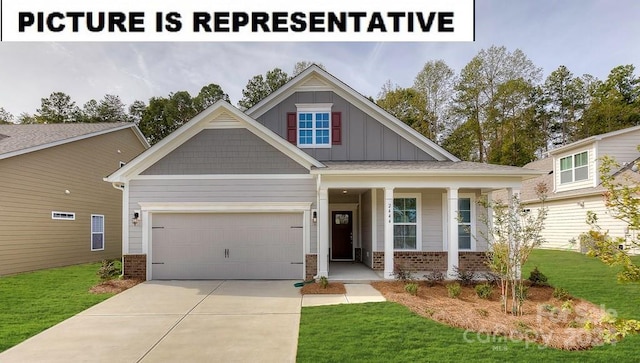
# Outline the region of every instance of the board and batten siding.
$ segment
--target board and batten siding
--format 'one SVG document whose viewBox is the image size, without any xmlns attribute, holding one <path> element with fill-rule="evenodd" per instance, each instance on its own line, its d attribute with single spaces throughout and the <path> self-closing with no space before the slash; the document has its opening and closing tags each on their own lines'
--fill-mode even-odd
<svg viewBox="0 0 640 363">
<path fill-rule="evenodd" d="M 143 172 L 142 175 L 184 175 L 207 174 L 307 174 L 308 170 L 248 130 L 243 128 L 233 129 L 207 129 L 203 130 L 181 145 Z"/>
<path fill-rule="evenodd" d="M 203 203 L 240 202 L 252 202 L 256 203 L 269 202 L 306 202 L 313 203 L 311 208 L 315 208 L 316 196 L 316 180 L 312 178 L 296 179 L 166 179 L 132 180 L 129 185 L 129 215 L 132 216 L 135 210 L 141 210 L 139 202 L 167 202 L 178 203 L 199 202 Z M 142 253 L 142 227 L 139 223 L 136 227 L 129 221 L 129 254 Z M 310 240 L 309 253 L 316 253 L 317 246 L 316 242 L 317 228 L 310 222 Z"/>
<path fill-rule="evenodd" d="M 586 147 L 571 149 L 560 154 L 554 155 L 554 173 L 555 191 L 559 192 L 584 188 L 595 187 L 597 183 L 594 184 L 596 173 L 594 166 L 596 165 L 596 153 L 593 144 Z M 561 181 L 561 177 L 560 160 L 563 158 L 584 152 L 584 151 L 588 151 L 588 178 L 585 180 L 571 182 L 562 184 Z"/>
<path fill-rule="evenodd" d="M 544 204 L 548 209 L 548 214 L 543 226 L 542 236 L 545 241 L 541 247 L 555 249 L 580 250 L 579 239 L 579 234 L 589 231 L 590 228 L 586 221 L 588 211 L 592 211 L 596 213 L 598 217 L 598 225 L 604 230 L 608 230 L 611 237 L 623 237 L 625 234 L 625 223 L 610 216 L 605 206 L 601 195 L 588 196 L 556 201 L 548 201 Z M 531 209 L 538 208 L 539 204 L 530 204 Z M 571 242 L 574 238 L 576 243 Z"/>
<path fill-rule="evenodd" d="M 103 260 L 121 257 L 122 246 L 122 192 L 112 187 L 110 183 L 104 182 L 103 178 L 119 168 L 120 161 L 127 162 L 145 149 L 133 131 L 128 128 L 9 158 L 0 160 L 0 218 L 0 275 Z M 91 251 L 91 214 L 105 215 L 105 251 Z M 75 213 L 75 220 L 52 220 L 52 211 Z"/>
<path fill-rule="evenodd" d="M 351 160 L 355 161 L 374 160 L 435 160 L 435 159 L 381 123 L 333 92 L 329 91 L 310 91 L 306 92 L 296 92 L 262 115 L 256 120 L 279 135 L 286 140 L 287 136 L 287 113 L 297 112 L 296 104 L 332 103 L 331 112 L 341 112 L 341 145 L 333 145 L 329 148 L 300 148 L 319 161 L 344 161 Z"/>
</svg>

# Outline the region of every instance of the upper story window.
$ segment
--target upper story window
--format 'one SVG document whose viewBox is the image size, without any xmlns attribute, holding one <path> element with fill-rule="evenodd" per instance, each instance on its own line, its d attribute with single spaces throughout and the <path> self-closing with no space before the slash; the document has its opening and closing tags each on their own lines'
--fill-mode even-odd
<svg viewBox="0 0 640 363">
<path fill-rule="evenodd" d="M 583 152 L 565 157 L 560 159 L 560 180 L 561 184 L 584 180 L 588 180 L 588 151 Z"/>
<path fill-rule="evenodd" d="M 302 112 L 299 111 L 297 115 L 298 121 L 298 145 L 301 147 L 330 147 L 330 111 Z"/>
</svg>

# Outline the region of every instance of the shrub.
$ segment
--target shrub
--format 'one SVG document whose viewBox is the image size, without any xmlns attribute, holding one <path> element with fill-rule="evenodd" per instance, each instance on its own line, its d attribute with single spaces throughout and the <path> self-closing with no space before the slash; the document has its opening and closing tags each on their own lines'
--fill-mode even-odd
<svg viewBox="0 0 640 363">
<path fill-rule="evenodd" d="M 100 268 L 97 273 L 101 280 L 105 281 L 113 279 L 119 277 L 122 273 L 122 264 L 120 260 L 103 260 Z"/>
<path fill-rule="evenodd" d="M 467 270 L 461 269 L 455 265 L 454 269 L 457 276 L 457 280 L 460 284 L 464 286 L 468 286 L 473 285 L 473 284 L 475 280 L 475 272 L 472 270 Z"/>
<path fill-rule="evenodd" d="M 555 288 L 553 292 L 553 297 L 560 300 L 564 301 L 569 299 L 572 297 L 571 296 L 566 289 L 562 288 Z"/>
<path fill-rule="evenodd" d="M 493 272 L 487 272 L 483 274 L 483 278 L 487 281 L 486 282 L 493 286 L 498 286 L 500 283 L 501 279 L 499 275 Z"/>
<path fill-rule="evenodd" d="M 460 284 L 456 282 L 457 283 L 453 283 L 446 285 L 448 293 L 448 296 L 452 298 L 458 298 L 462 291 L 462 288 Z"/>
<path fill-rule="evenodd" d="M 412 272 L 405 268 L 405 266 L 399 263 L 395 263 L 394 266 L 394 276 L 397 280 L 404 281 L 410 281 L 414 280 L 414 278 Z"/>
<path fill-rule="evenodd" d="M 569 299 L 565 301 L 564 301 L 561 307 L 562 311 L 567 311 L 565 312 L 573 313 L 574 311 L 573 301 Z"/>
<path fill-rule="evenodd" d="M 443 272 L 439 271 L 434 271 L 428 273 L 423 276 L 427 282 L 428 286 L 432 286 L 445 280 L 445 275 Z"/>
<path fill-rule="evenodd" d="M 418 291 L 418 284 L 414 283 L 406 283 L 404 287 L 405 291 L 414 296 L 416 296 Z"/>
<path fill-rule="evenodd" d="M 531 283 L 532 286 L 548 286 L 548 282 L 547 284 L 548 278 L 543 273 L 539 271 L 538 267 L 536 266 L 531 272 L 529 277 L 528 279 Z"/>
<path fill-rule="evenodd" d="M 487 283 L 483 283 L 475 286 L 475 289 L 477 296 L 483 299 L 489 299 L 491 296 L 493 292 L 492 286 L 491 285 Z"/>
<path fill-rule="evenodd" d="M 326 289 L 329 283 L 328 280 L 329 279 L 325 276 L 321 276 L 318 282 L 323 289 Z"/>
</svg>

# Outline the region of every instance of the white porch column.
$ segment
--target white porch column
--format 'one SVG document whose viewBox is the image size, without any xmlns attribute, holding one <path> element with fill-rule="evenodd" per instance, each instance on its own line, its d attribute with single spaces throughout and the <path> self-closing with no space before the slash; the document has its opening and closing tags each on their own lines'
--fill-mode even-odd
<svg viewBox="0 0 640 363">
<path fill-rule="evenodd" d="M 318 258 L 318 269 L 317 276 L 324 276 L 328 277 L 329 274 L 328 269 L 329 247 L 329 234 L 330 220 L 328 194 L 328 189 L 324 188 L 319 190 L 319 203 L 317 212 L 318 214 L 318 238 L 319 242 L 317 258 Z"/>
<path fill-rule="evenodd" d="M 384 229 L 384 275 L 385 279 L 394 279 L 394 246 L 393 217 L 393 188 L 386 187 L 384 191 L 384 206 L 385 210 Z"/>
<path fill-rule="evenodd" d="M 457 277 L 455 267 L 459 266 L 458 239 L 458 188 L 447 188 L 447 210 L 448 242 L 448 257 L 447 276 L 449 279 L 453 279 Z"/>
</svg>

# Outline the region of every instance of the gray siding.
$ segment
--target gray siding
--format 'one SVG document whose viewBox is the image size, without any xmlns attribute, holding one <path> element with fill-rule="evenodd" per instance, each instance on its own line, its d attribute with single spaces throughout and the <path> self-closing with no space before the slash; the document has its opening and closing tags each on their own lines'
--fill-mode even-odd
<svg viewBox="0 0 640 363">
<path fill-rule="evenodd" d="M 177 148 L 143 172 L 142 175 L 168 175 L 223 174 L 291 174 L 308 173 L 308 170 L 261 139 L 246 129 L 205 129 Z"/>
<path fill-rule="evenodd" d="M 296 103 L 333 103 L 332 112 L 342 112 L 342 145 L 333 145 L 328 149 L 303 148 L 302 150 L 320 161 L 338 161 L 351 160 L 355 161 L 372 160 L 435 160 L 435 159 L 361 110 L 334 93 L 329 91 L 316 91 L 314 92 L 296 92 L 257 119 L 261 123 L 282 137 L 286 139 L 286 115 L 290 112 L 296 112 Z"/>
<path fill-rule="evenodd" d="M 274 202 L 305 202 L 316 203 L 316 181 L 312 179 L 274 180 L 265 179 L 257 180 L 234 179 L 226 180 L 200 179 L 190 179 L 186 180 L 132 180 L 129 187 L 129 216 L 133 215 L 134 210 L 140 209 L 139 202 Z M 142 253 L 142 226 L 129 224 L 129 253 Z M 315 254 L 316 233 L 312 231 L 311 236 L 311 252 Z"/>
</svg>

